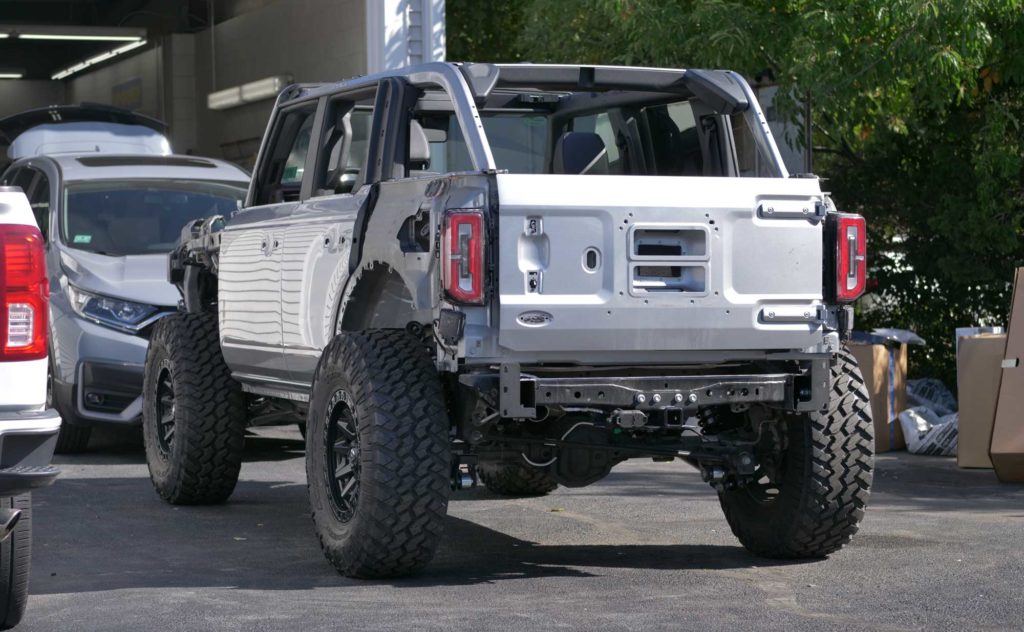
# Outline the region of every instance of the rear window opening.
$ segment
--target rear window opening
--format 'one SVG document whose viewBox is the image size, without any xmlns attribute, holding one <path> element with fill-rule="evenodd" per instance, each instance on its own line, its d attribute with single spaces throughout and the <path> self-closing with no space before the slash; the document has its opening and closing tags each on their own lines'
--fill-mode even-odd
<svg viewBox="0 0 1024 632">
<path fill-rule="evenodd" d="M 502 89 L 494 91 L 480 110 L 481 119 L 497 168 L 511 173 L 532 174 L 631 175 L 716 177 L 778 177 L 782 174 L 765 134 L 756 127 L 753 111 L 725 115 L 716 112 L 697 98 L 665 93 L 616 91 L 582 93 L 521 91 Z M 473 170 L 466 143 L 456 117 L 430 96 L 423 98 L 414 117 L 429 139 L 430 159 L 426 173 L 460 172 Z"/>
</svg>

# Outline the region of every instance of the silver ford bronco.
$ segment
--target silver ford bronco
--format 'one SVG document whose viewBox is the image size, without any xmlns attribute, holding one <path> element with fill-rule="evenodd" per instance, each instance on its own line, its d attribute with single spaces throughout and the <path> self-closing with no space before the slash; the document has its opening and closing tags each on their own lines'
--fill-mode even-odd
<svg viewBox="0 0 1024 632">
<path fill-rule="evenodd" d="M 331 84 L 290 86 L 280 95 L 271 117 L 245 203 L 229 217 L 213 216 L 187 225 L 169 260 L 169 278 L 181 291 L 180 313 L 156 324 L 145 367 L 143 414 L 148 465 L 157 492 L 171 504 L 226 501 L 238 479 L 246 426 L 293 421 L 306 425 L 308 491 L 315 527 L 327 559 L 345 576 L 386 577 L 409 573 L 427 565 L 441 539 L 450 492 L 478 480 L 497 495 L 536 495 L 595 483 L 629 457 L 690 463 L 718 493 L 726 518 L 740 542 L 757 555 L 786 558 L 826 556 L 847 544 L 863 517 L 872 478 L 872 424 L 862 375 L 844 345 L 865 280 L 865 224 L 860 216 L 838 213 L 815 177 L 789 176 L 749 85 L 735 72 L 591 66 L 434 63 Z"/>
</svg>

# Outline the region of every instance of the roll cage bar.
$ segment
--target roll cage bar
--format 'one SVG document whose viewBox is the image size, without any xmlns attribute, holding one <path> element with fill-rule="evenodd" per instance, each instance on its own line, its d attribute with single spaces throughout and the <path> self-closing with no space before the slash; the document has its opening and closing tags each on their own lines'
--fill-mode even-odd
<svg viewBox="0 0 1024 632">
<path fill-rule="evenodd" d="M 726 115 L 742 113 L 751 118 L 752 127 L 763 132 L 758 141 L 774 159 L 782 177 L 788 177 L 782 158 L 751 88 L 743 78 L 732 71 L 722 70 L 644 68 L 632 67 L 531 64 L 492 64 L 432 62 L 424 64 L 367 75 L 333 83 L 311 84 L 294 84 L 285 88 L 279 96 L 262 141 L 254 174 L 258 176 L 261 162 L 278 115 L 282 109 L 371 88 L 379 88 L 375 109 L 383 107 L 383 117 L 376 116 L 363 183 L 371 183 L 391 177 L 393 166 L 384 161 L 384 149 L 392 155 L 402 142 L 388 133 L 382 142 L 381 127 L 399 124 L 403 111 L 412 106 L 410 92 L 405 88 L 439 87 L 449 96 L 473 164 L 478 171 L 495 171 L 497 167 L 488 143 L 478 107 L 482 107 L 489 95 L 497 89 L 535 89 L 541 91 L 602 91 L 625 90 L 675 94 L 685 97 L 695 97 L 717 112 Z"/>
</svg>

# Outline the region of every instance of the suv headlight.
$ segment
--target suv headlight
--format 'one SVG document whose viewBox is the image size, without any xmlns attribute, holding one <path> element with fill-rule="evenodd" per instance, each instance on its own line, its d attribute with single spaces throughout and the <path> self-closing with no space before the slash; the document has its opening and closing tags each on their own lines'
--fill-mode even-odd
<svg viewBox="0 0 1024 632">
<path fill-rule="evenodd" d="M 159 310 L 154 306 L 113 298 L 91 293 L 76 287 L 68 283 L 66 287 L 72 308 L 79 316 L 105 326 L 129 333 L 137 333 Z"/>
</svg>

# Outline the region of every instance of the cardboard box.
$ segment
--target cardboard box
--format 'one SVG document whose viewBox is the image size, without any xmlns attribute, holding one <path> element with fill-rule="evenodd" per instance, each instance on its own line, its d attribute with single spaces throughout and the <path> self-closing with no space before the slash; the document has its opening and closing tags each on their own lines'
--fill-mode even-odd
<svg viewBox="0 0 1024 632">
<path fill-rule="evenodd" d="M 1022 363 L 1024 359 L 1024 268 L 1018 268 L 1015 277 L 1013 296 L 1006 346 L 1002 368 L 997 407 L 990 448 L 990 457 L 997 476 L 1003 482 L 1024 482 L 1024 367 Z"/>
<path fill-rule="evenodd" d="M 889 424 L 906 406 L 907 344 L 873 345 L 850 343 L 849 348 L 857 360 L 865 381 L 870 398 L 875 438 L 875 451 L 879 453 L 888 451 L 905 449 L 906 445 L 899 423 Z"/>
<path fill-rule="evenodd" d="M 1007 336 L 1003 334 L 980 334 L 959 339 L 957 361 L 957 378 L 959 398 L 959 433 L 957 453 L 957 464 L 963 468 L 993 468 L 989 453 L 991 443 L 1003 361 Z"/>
</svg>

